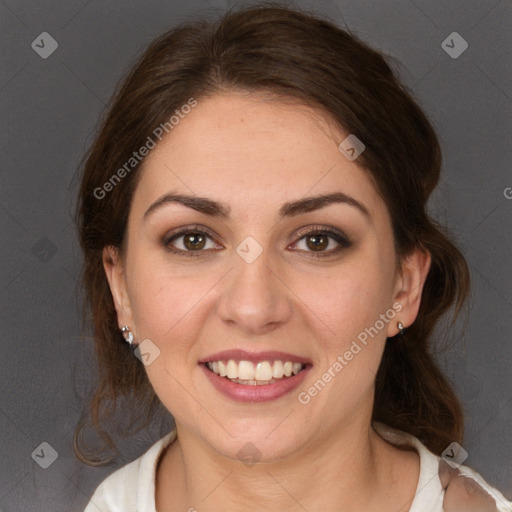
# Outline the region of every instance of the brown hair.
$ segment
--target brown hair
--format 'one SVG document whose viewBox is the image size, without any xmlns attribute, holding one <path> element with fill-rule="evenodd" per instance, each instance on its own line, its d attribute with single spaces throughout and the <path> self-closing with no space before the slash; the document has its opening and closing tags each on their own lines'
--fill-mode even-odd
<svg viewBox="0 0 512 512">
<path fill-rule="evenodd" d="M 441 152 L 436 135 L 428 119 L 385 61 L 390 58 L 372 49 L 353 35 L 316 15 L 273 4 L 264 4 L 226 14 L 216 21 L 200 19 L 177 27 L 153 41 L 127 76 L 111 100 L 95 140 L 84 160 L 77 212 L 77 220 L 85 261 L 83 278 L 87 300 L 92 312 L 99 381 L 90 404 L 90 424 L 103 438 L 109 447 L 115 449 L 115 443 L 103 427 L 118 398 L 129 395 L 132 414 L 146 425 L 155 411 L 163 407 L 154 393 L 143 366 L 119 332 L 112 298 L 102 264 L 102 250 L 107 244 L 122 248 L 131 200 L 137 181 L 139 164 L 124 176 L 122 182 L 110 188 L 108 197 L 100 200 L 93 192 L 104 185 L 132 156 L 132 152 L 143 146 L 156 129 L 192 97 L 199 101 L 220 91 L 264 92 L 320 109 L 334 119 L 344 131 L 354 134 L 367 146 L 356 162 L 371 176 L 390 211 L 398 260 L 417 246 L 431 253 L 432 263 L 423 292 L 419 315 L 404 336 L 398 336 L 387 343 L 377 376 L 373 419 L 415 435 L 433 452 L 439 454 L 453 441 L 462 442 L 463 428 L 462 408 L 450 384 L 441 372 L 431 353 L 430 340 L 436 321 L 454 306 L 455 317 L 469 292 L 469 271 L 463 256 L 427 213 L 426 203 L 440 176 Z M 84 449 L 80 423 L 75 432 L 75 451 L 79 459 L 89 464 L 99 464 L 101 460 L 89 456 Z"/>
</svg>

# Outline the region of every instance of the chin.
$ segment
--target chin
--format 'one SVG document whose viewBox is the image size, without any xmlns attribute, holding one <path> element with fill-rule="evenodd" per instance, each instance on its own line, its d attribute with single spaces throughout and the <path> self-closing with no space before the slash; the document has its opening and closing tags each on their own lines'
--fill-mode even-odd
<svg viewBox="0 0 512 512">
<path fill-rule="evenodd" d="M 208 444 L 219 454 L 235 461 L 240 461 L 249 466 L 258 463 L 270 463 L 278 461 L 290 456 L 297 450 L 302 441 L 295 436 L 289 424 L 277 426 L 279 421 L 270 422 L 266 419 L 256 420 L 249 420 L 252 425 L 247 426 L 247 420 L 229 422 L 229 434 L 219 426 L 213 431 L 203 432 L 203 439 Z"/>
</svg>

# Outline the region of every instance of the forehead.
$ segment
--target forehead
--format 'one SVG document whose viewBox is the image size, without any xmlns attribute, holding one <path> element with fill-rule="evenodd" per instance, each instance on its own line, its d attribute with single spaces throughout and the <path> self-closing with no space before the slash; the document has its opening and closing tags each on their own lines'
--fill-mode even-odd
<svg viewBox="0 0 512 512">
<path fill-rule="evenodd" d="M 199 101 L 196 107 L 179 122 L 147 156 L 141 170 L 142 174 L 135 200 L 147 204 L 157 199 L 160 195 L 173 191 L 212 197 L 227 204 L 258 205 L 260 209 L 270 202 L 282 202 L 312 194 L 330 193 L 336 190 L 359 198 L 368 205 L 370 211 L 378 206 L 379 197 L 367 173 L 360 168 L 355 161 L 351 162 L 338 150 L 338 145 L 346 136 L 324 112 L 302 105 L 285 103 L 259 95 L 240 94 L 218 95 Z"/>
</svg>

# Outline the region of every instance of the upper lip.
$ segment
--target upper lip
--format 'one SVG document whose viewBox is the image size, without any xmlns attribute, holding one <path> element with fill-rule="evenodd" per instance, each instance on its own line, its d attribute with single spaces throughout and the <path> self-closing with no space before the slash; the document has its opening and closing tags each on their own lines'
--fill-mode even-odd
<svg viewBox="0 0 512 512">
<path fill-rule="evenodd" d="M 284 352 L 278 351 L 272 351 L 250 352 L 240 349 L 235 350 L 226 350 L 218 352 L 201 359 L 199 363 L 203 363 L 228 360 L 233 359 L 231 360 L 239 361 L 244 360 L 256 363 L 264 361 L 273 361 L 280 360 L 285 362 L 287 361 L 301 363 L 311 363 L 311 361 L 307 358 Z"/>
</svg>

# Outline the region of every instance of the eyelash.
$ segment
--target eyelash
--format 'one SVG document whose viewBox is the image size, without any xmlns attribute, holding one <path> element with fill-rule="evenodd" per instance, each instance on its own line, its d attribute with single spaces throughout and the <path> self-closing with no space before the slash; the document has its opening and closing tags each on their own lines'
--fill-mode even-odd
<svg viewBox="0 0 512 512">
<path fill-rule="evenodd" d="M 336 229 L 325 226 L 311 226 L 298 234 L 298 238 L 296 243 L 309 236 L 313 235 L 322 236 L 322 235 L 327 236 L 335 241 L 338 245 L 337 247 L 328 251 L 321 251 L 317 252 L 313 251 L 306 251 L 310 257 L 321 258 L 325 258 L 337 254 L 343 250 L 349 248 L 352 244 L 348 237 L 344 234 Z"/>
<path fill-rule="evenodd" d="M 295 244 L 305 238 L 312 235 L 322 236 L 323 235 L 329 237 L 339 244 L 337 248 L 327 251 L 306 251 L 311 257 L 320 258 L 325 258 L 338 253 L 344 249 L 349 248 L 352 244 L 346 236 L 337 230 L 324 226 L 313 226 L 308 228 L 304 231 L 299 233 L 297 241 L 291 245 Z M 173 247 L 171 243 L 180 238 L 190 234 L 197 234 L 202 235 L 214 240 L 214 236 L 209 231 L 198 226 L 196 227 L 189 227 L 165 237 L 162 241 L 163 246 L 171 253 L 181 255 L 188 257 L 200 257 L 206 250 L 187 251 Z"/>
<path fill-rule="evenodd" d="M 162 242 L 164 247 L 170 252 L 174 254 L 182 255 L 188 257 L 197 257 L 202 256 L 201 252 L 205 252 L 204 250 L 192 251 L 185 251 L 174 247 L 170 244 L 177 239 L 185 236 L 191 234 L 199 234 L 211 238 L 213 241 L 214 236 L 208 231 L 203 228 L 199 227 L 192 226 L 184 229 L 165 237 Z"/>
</svg>

